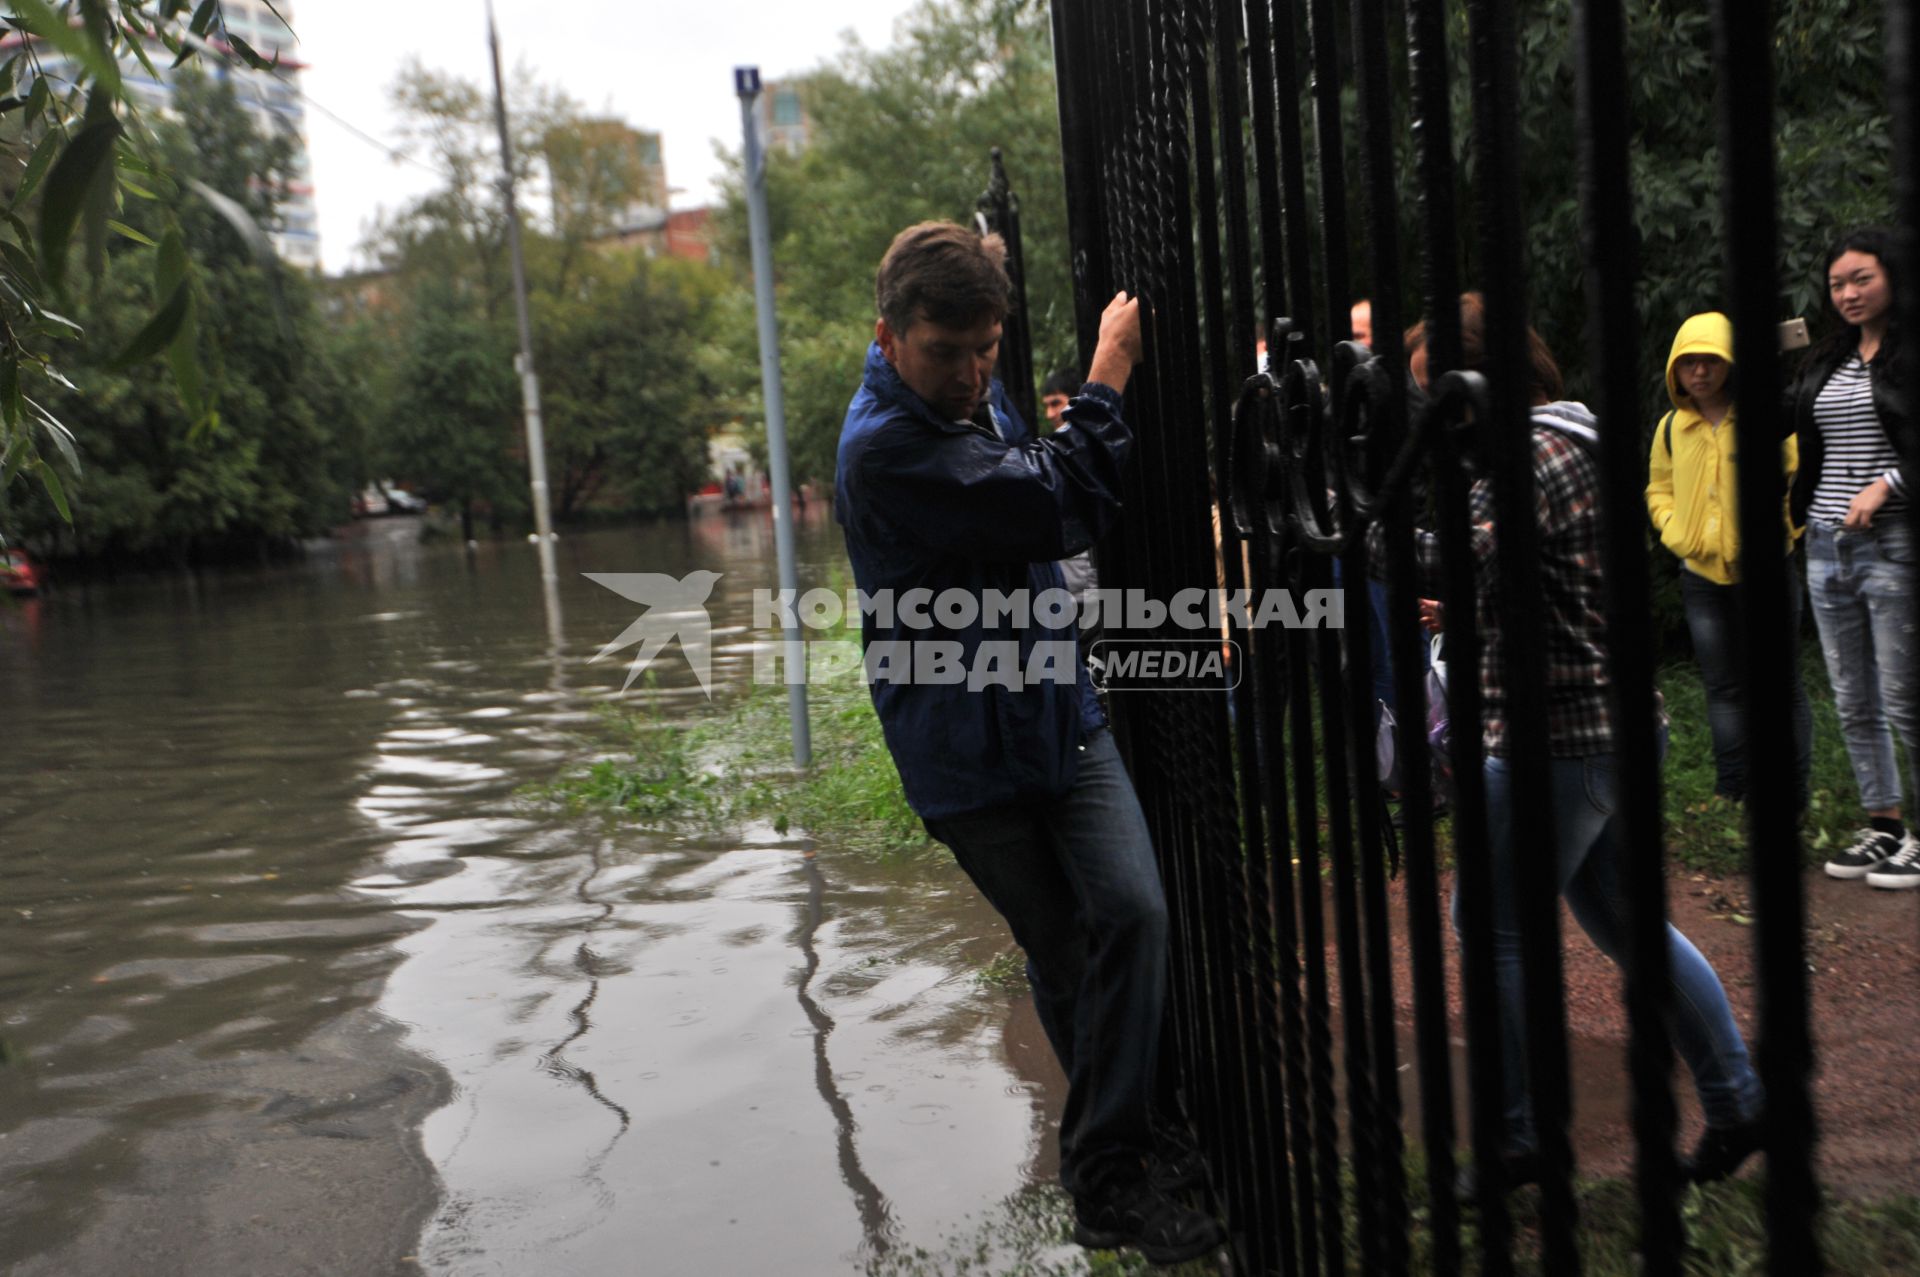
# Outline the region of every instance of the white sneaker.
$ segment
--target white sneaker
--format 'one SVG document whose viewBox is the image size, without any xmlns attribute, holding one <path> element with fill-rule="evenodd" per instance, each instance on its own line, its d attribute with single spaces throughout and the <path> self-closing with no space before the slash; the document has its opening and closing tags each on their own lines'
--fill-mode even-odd
<svg viewBox="0 0 1920 1277">
<path fill-rule="evenodd" d="M 1860 879 L 1892 860 L 1901 853 L 1904 847 L 1914 845 L 1912 833 L 1908 833 L 1904 840 L 1869 827 L 1858 831 L 1853 844 L 1827 861 L 1824 867 L 1828 875 L 1843 879 Z"/>
<path fill-rule="evenodd" d="M 1902 841 L 1897 854 L 1865 875 L 1868 885 L 1878 888 L 1899 890 L 1920 887 L 1920 841 L 1910 831 Z"/>
</svg>

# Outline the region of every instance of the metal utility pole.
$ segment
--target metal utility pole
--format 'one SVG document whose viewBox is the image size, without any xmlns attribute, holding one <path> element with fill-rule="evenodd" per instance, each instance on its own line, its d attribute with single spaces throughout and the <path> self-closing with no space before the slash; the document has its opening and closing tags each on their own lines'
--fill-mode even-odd
<svg viewBox="0 0 1920 1277">
<path fill-rule="evenodd" d="M 780 586 L 790 600 L 798 597 L 788 456 L 776 324 L 769 220 L 765 184 L 765 163 L 753 107 L 762 89 L 758 67 L 740 67 L 735 69 L 735 91 L 740 100 L 744 140 L 745 184 L 749 212 L 752 267 L 755 285 L 773 515 Z M 793 754 L 796 767 L 808 767 L 811 753 L 805 682 L 806 651 L 797 622 L 783 628 Z"/>
<path fill-rule="evenodd" d="M 516 363 L 521 382 L 539 558 L 543 582 L 550 590 L 557 577 L 539 388 L 534 362 L 523 249 L 515 193 L 514 165 L 507 118 L 499 47 L 491 0 L 487 5 L 488 34 L 495 91 L 495 111 L 503 168 L 501 183 L 507 220 L 520 348 Z"/>
</svg>

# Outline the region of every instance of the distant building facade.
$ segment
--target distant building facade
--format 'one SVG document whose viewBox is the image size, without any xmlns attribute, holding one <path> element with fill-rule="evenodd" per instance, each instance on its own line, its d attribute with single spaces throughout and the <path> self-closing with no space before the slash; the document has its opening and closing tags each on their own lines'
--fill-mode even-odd
<svg viewBox="0 0 1920 1277">
<path fill-rule="evenodd" d="M 767 151 L 780 150 L 793 155 L 805 150 L 812 140 L 812 123 L 807 102 L 809 86 L 805 79 L 765 81 L 754 108 L 763 145 Z"/>
<path fill-rule="evenodd" d="M 669 194 L 660 133 L 635 129 L 618 119 L 588 119 L 548 133 L 545 141 L 555 225 L 576 227 L 593 239 L 667 217 Z"/>
<path fill-rule="evenodd" d="M 712 265 L 718 263 L 718 249 L 713 237 L 711 210 L 705 207 L 665 212 L 655 211 L 621 226 L 612 234 L 598 239 L 595 245 L 604 251 L 637 250 L 649 257 L 673 257 Z"/>
<path fill-rule="evenodd" d="M 319 271 L 320 251 L 313 180 L 306 135 L 306 116 L 299 78 L 306 65 L 294 59 L 295 41 L 288 25 L 295 17 L 290 0 L 276 0 L 272 9 L 262 0 L 223 0 L 224 30 L 210 30 L 208 43 L 222 53 L 233 49 L 224 36 L 235 36 L 264 57 L 280 56 L 280 65 L 274 72 L 257 72 L 237 62 L 205 54 L 184 65 L 233 86 L 237 100 L 263 133 L 287 137 L 293 148 L 290 176 L 276 196 L 277 225 L 267 232 L 282 260 L 307 270 Z M 150 78 L 138 61 L 122 60 L 119 71 L 126 89 L 142 108 L 163 115 L 171 114 L 174 88 L 169 76 L 172 55 L 155 39 L 147 47 L 161 79 Z M 48 75 L 63 80 L 71 76 L 66 58 L 47 49 L 40 60 Z M 0 41 L 0 57 L 24 41 L 17 34 Z"/>
</svg>

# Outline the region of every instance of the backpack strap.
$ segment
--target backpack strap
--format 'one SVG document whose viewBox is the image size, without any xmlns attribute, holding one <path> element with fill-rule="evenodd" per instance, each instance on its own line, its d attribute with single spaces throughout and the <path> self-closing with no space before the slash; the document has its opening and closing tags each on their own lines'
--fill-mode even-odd
<svg viewBox="0 0 1920 1277">
<path fill-rule="evenodd" d="M 1672 444 L 1672 428 L 1677 409 L 1671 409 L 1666 415 L 1663 422 L 1663 427 L 1665 439 L 1665 447 L 1671 461 L 1673 455 Z"/>
</svg>

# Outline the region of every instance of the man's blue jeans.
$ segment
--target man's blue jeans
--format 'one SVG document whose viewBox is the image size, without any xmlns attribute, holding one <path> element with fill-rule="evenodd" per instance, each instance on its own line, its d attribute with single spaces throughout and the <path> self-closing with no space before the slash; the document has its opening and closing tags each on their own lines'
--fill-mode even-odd
<svg viewBox="0 0 1920 1277">
<path fill-rule="evenodd" d="M 1746 705 L 1742 663 L 1741 625 L 1737 607 L 1737 585 L 1714 583 L 1696 573 L 1682 569 L 1680 586 L 1685 615 L 1701 670 L 1716 768 L 1715 793 L 1743 801 L 1747 795 Z M 1785 692 L 1789 700 L 1795 747 L 1797 809 L 1806 807 L 1812 755 L 1812 718 L 1810 706 L 1800 675 L 1798 645 L 1801 611 L 1801 585 L 1793 563 L 1788 562 L 1788 595 L 1784 612 L 1756 617 L 1759 623 L 1780 625 L 1794 638 L 1794 655 Z"/>
<path fill-rule="evenodd" d="M 1514 883 L 1518 855 L 1554 855 L 1559 889 L 1586 935 L 1615 963 L 1622 963 L 1629 939 L 1630 911 L 1621 876 L 1615 756 L 1603 754 L 1550 760 L 1555 832 L 1552 847 L 1532 837 L 1525 849 L 1515 846 L 1511 771 L 1507 757 L 1487 758 L 1485 768 L 1493 891 L 1494 953 L 1500 1007 L 1506 1132 L 1509 1151 L 1528 1151 L 1537 1146 L 1527 1082 L 1521 947 Z M 1669 1024 L 1675 1046 L 1691 1072 L 1708 1125 L 1729 1127 L 1759 1115 L 1762 1088 L 1714 968 L 1684 936 L 1668 923 L 1672 985 Z M 1459 926 L 1458 893 L 1453 900 L 1454 925 Z"/>
<path fill-rule="evenodd" d="M 1167 911 L 1158 869 L 1143 814 L 1110 731 L 1102 729 L 1084 744 L 1076 784 L 1064 797 L 927 822 L 930 834 L 947 846 L 986 898 L 1003 915 L 1023 949 L 1041 1023 L 1070 1083 L 1060 1130 L 1062 1183 L 1075 1196 L 1094 1196 L 1110 1185 L 1139 1177 L 1150 1148 L 1149 1119 L 1166 987 Z"/>
<path fill-rule="evenodd" d="M 1920 767 L 1920 690 L 1913 679 L 1916 655 L 1913 538 L 1903 513 L 1882 513 L 1868 530 L 1848 531 L 1831 524 L 1811 523 L 1806 532 L 1809 592 L 1842 730 L 1864 808 L 1870 812 L 1895 809 L 1902 805 L 1902 787 L 1890 725 L 1904 738 L 1911 763 Z"/>
</svg>

